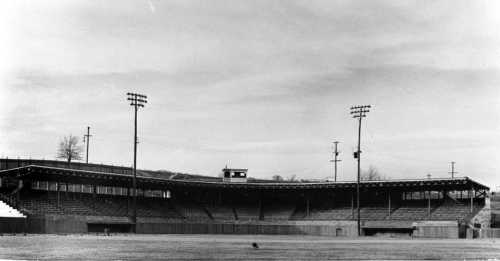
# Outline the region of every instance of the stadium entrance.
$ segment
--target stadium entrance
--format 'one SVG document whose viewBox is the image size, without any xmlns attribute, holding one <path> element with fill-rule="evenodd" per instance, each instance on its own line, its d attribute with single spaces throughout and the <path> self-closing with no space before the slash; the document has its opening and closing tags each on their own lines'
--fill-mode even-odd
<svg viewBox="0 0 500 261">
<path fill-rule="evenodd" d="M 133 231 L 133 225 L 129 223 L 87 223 L 87 228 L 89 233 L 128 233 Z"/>
<path fill-rule="evenodd" d="M 407 237 L 412 236 L 416 228 L 415 223 L 411 221 L 397 220 L 372 220 L 370 221 L 364 221 L 362 227 L 363 235 L 368 236 L 379 236 L 400 237 Z"/>
<path fill-rule="evenodd" d="M 408 237 L 412 236 L 414 229 L 415 228 L 363 228 L 364 235 L 369 236 L 381 236 L 400 237 Z"/>
</svg>

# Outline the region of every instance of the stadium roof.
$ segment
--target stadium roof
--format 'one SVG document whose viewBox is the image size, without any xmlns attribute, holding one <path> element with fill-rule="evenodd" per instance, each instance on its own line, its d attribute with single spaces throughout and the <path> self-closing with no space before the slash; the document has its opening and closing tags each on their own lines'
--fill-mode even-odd
<svg viewBox="0 0 500 261">
<path fill-rule="evenodd" d="M 234 189 L 297 190 L 322 189 L 351 189 L 356 187 L 356 182 L 280 182 L 266 181 L 239 183 L 234 183 L 224 182 L 220 179 L 200 176 L 193 176 L 188 179 L 184 178 L 180 179 L 176 178 L 176 175 L 166 175 L 162 177 L 155 177 L 145 176 L 138 173 L 137 180 L 139 187 L 157 188 L 174 187 L 209 188 Z M 41 180 L 100 185 L 109 186 L 130 186 L 132 179 L 131 172 L 117 173 L 56 167 L 33 165 L 5 169 L 0 171 L 0 177 L 11 177 L 30 180 Z M 367 181 L 362 181 L 360 184 L 361 188 L 374 189 L 389 189 L 409 191 L 436 190 L 467 190 L 471 189 L 480 190 L 489 190 L 488 187 L 473 180 L 467 177 L 459 177 L 461 178 L 435 179 L 391 180 Z"/>
</svg>

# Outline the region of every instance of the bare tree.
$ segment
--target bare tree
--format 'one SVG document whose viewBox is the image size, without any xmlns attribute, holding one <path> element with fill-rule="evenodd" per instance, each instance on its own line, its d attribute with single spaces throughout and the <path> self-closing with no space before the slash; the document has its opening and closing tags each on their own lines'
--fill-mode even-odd
<svg viewBox="0 0 500 261">
<path fill-rule="evenodd" d="M 380 174 L 376 167 L 372 166 L 370 166 L 368 170 L 361 173 L 361 175 L 360 179 L 363 180 L 369 181 L 374 180 L 381 180 L 386 179 L 386 177 Z"/>
<path fill-rule="evenodd" d="M 287 180 L 290 182 L 297 182 L 299 181 L 298 178 L 295 174 L 293 174 L 289 176 Z"/>
<path fill-rule="evenodd" d="M 56 157 L 60 159 L 64 159 L 69 163 L 73 160 L 81 160 L 82 158 L 82 151 L 83 151 L 82 147 L 78 145 L 78 137 L 70 135 L 63 138 L 59 144 L 57 155 Z"/>
<path fill-rule="evenodd" d="M 278 175 L 274 175 L 273 177 L 272 175 L 272 180 L 277 181 L 283 181 L 284 179 L 282 176 Z"/>
</svg>

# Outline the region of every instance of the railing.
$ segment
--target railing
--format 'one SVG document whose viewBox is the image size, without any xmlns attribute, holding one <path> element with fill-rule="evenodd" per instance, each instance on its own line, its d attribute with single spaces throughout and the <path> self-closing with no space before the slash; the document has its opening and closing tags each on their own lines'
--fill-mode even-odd
<svg viewBox="0 0 500 261">
<path fill-rule="evenodd" d="M 32 212 L 26 209 L 17 206 L 16 201 L 16 197 L 13 195 L 7 195 L 0 193 L 0 200 L 2 201 L 11 207 L 15 209 L 24 215 L 27 216 L 32 214 Z"/>
<path fill-rule="evenodd" d="M 11 207 L 15 208 L 16 204 L 15 201 L 15 197 L 11 195 L 7 195 L 0 193 L 0 200 L 4 201 L 7 204 Z"/>
<path fill-rule="evenodd" d="M 479 231 L 479 237 L 482 238 L 500 238 L 500 228 L 485 228 L 483 229 L 478 229 Z"/>
</svg>

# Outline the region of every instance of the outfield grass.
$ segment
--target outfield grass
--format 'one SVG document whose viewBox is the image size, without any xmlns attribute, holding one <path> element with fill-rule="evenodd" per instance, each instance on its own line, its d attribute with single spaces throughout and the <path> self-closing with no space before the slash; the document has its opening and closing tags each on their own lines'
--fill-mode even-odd
<svg viewBox="0 0 500 261">
<path fill-rule="evenodd" d="M 0 259 L 90 260 L 159 260 L 168 259 L 173 260 L 194 259 L 217 260 L 334 260 L 353 259 L 400 260 L 429 259 L 460 260 L 487 259 L 500 260 L 500 240 L 459 240 L 419 239 L 363 238 L 357 239 L 302 236 L 224 235 L 123 235 L 106 236 L 85 235 L 30 235 L 26 236 L 6 236 L 0 237 Z M 252 249 L 251 242 L 258 242 L 259 249 Z"/>
</svg>

